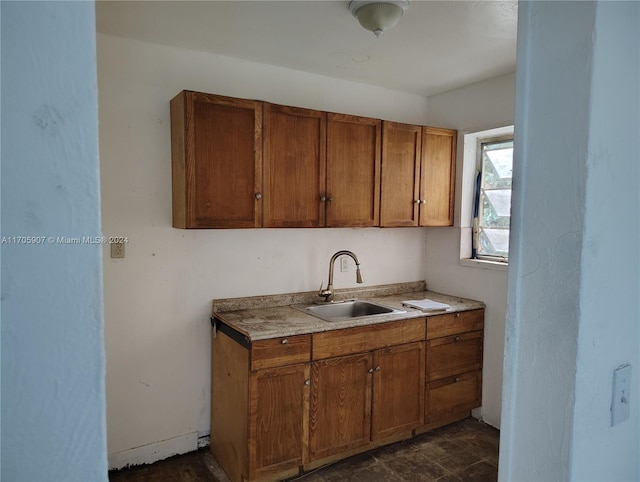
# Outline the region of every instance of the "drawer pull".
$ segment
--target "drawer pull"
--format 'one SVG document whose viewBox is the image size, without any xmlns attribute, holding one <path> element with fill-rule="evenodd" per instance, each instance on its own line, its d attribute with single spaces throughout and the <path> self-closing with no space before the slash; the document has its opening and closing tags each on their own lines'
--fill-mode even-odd
<svg viewBox="0 0 640 482">
<path fill-rule="evenodd" d="M 455 339 L 456 342 L 460 341 L 460 336 L 456 336 Z"/>
<path fill-rule="evenodd" d="M 456 313 L 455 316 L 455 318 L 459 318 L 460 317 L 460 313 Z"/>
<path fill-rule="evenodd" d="M 287 339 L 283 339 L 281 342 L 281 344 L 287 344 L 288 342 L 288 340 Z"/>
<path fill-rule="evenodd" d="M 461 378 L 460 377 L 456 377 L 455 380 L 455 382 L 460 382 L 461 380 Z"/>
</svg>

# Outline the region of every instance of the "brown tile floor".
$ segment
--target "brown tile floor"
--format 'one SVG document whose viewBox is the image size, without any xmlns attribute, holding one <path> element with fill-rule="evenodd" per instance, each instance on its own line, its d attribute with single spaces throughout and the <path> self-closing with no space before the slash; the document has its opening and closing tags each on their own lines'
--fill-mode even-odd
<svg viewBox="0 0 640 482">
<path fill-rule="evenodd" d="M 499 431 L 489 426 L 470 418 L 408 440 L 352 457 L 288 481 L 317 482 L 385 482 L 389 481 L 406 482 L 439 481 L 489 482 L 497 480 Z M 197 451 L 148 465 L 135 467 L 109 473 L 110 482 L 229 482 L 207 449 Z"/>
</svg>

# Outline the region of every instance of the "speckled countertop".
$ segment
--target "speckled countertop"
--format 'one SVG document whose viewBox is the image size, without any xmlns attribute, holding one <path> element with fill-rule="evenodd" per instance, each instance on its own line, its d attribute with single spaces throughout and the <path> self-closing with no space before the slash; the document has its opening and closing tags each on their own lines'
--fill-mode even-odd
<svg viewBox="0 0 640 482">
<path fill-rule="evenodd" d="M 213 316 L 245 336 L 249 341 L 320 332 L 419 317 L 439 315 L 449 312 L 457 312 L 484 308 L 484 303 L 439 293 L 428 291 L 424 281 L 348 289 L 339 289 L 335 291 L 336 301 L 355 298 L 370 301 L 403 311 L 403 313 L 375 315 L 341 321 L 328 322 L 309 314 L 304 313 L 292 307 L 294 304 L 303 306 L 313 303 L 319 299 L 316 292 L 308 292 L 251 297 L 221 299 L 213 301 Z M 452 307 L 445 311 L 426 312 L 401 305 L 403 301 L 426 299 L 448 304 Z"/>
</svg>

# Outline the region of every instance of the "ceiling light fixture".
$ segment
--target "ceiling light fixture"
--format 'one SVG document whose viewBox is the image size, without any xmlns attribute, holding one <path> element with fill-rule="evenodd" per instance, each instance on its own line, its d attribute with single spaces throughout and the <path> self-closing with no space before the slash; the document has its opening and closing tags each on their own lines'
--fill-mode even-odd
<svg viewBox="0 0 640 482">
<path fill-rule="evenodd" d="M 357 18 L 362 27 L 373 32 L 377 38 L 381 36 L 383 32 L 395 26 L 403 14 L 409 7 L 409 0 L 374 0 L 364 1 L 352 0 L 349 4 L 349 8 L 353 16 Z"/>
</svg>

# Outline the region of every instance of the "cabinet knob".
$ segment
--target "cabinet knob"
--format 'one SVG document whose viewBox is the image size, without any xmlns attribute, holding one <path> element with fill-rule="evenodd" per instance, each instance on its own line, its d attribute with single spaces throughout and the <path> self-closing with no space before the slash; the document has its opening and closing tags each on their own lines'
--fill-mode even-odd
<svg viewBox="0 0 640 482">
<path fill-rule="evenodd" d="M 255 199 L 258 200 L 262 199 L 262 194 L 260 193 L 256 193 L 255 195 Z"/>
<path fill-rule="evenodd" d="M 304 384 L 307 386 L 310 386 L 311 382 L 310 380 L 305 380 Z"/>
<path fill-rule="evenodd" d="M 460 317 L 460 313 L 456 313 L 455 316 L 455 318 L 459 318 Z"/>
<path fill-rule="evenodd" d="M 288 342 L 288 340 L 287 339 L 283 339 L 281 342 L 281 344 L 287 344 Z"/>
<path fill-rule="evenodd" d="M 456 336 L 455 339 L 456 342 L 460 341 L 460 336 Z"/>
<path fill-rule="evenodd" d="M 460 382 L 461 380 L 461 378 L 460 377 L 456 377 L 455 380 L 455 382 Z"/>
<path fill-rule="evenodd" d="M 333 200 L 332 197 L 328 196 L 330 197 L 327 197 L 327 201 L 330 202 L 334 201 Z"/>
<path fill-rule="evenodd" d="M 425 200 L 421 200 L 421 204 L 425 204 L 428 202 Z"/>
<path fill-rule="evenodd" d="M 373 368 L 370 368 L 368 371 L 368 373 L 373 373 L 374 369 L 373 371 Z"/>
<path fill-rule="evenodd" d="M 418 199 L 413 202 L 416 204 L 420 204 L 421 202 L 422 201 Z"/>
<path fill-rule="evenodd" d="M 321 196 L 320 199 L 321 202 L 326 202 L 327 199 L 326 196 Z"/>
<path fill-rule="evenodd" d="M 376 373 L 378 370 L 379 372 L 381 368 L 380 367 L 380 366 L 379 366 L 375 367 L 375 369 Z"/>
</svg>

